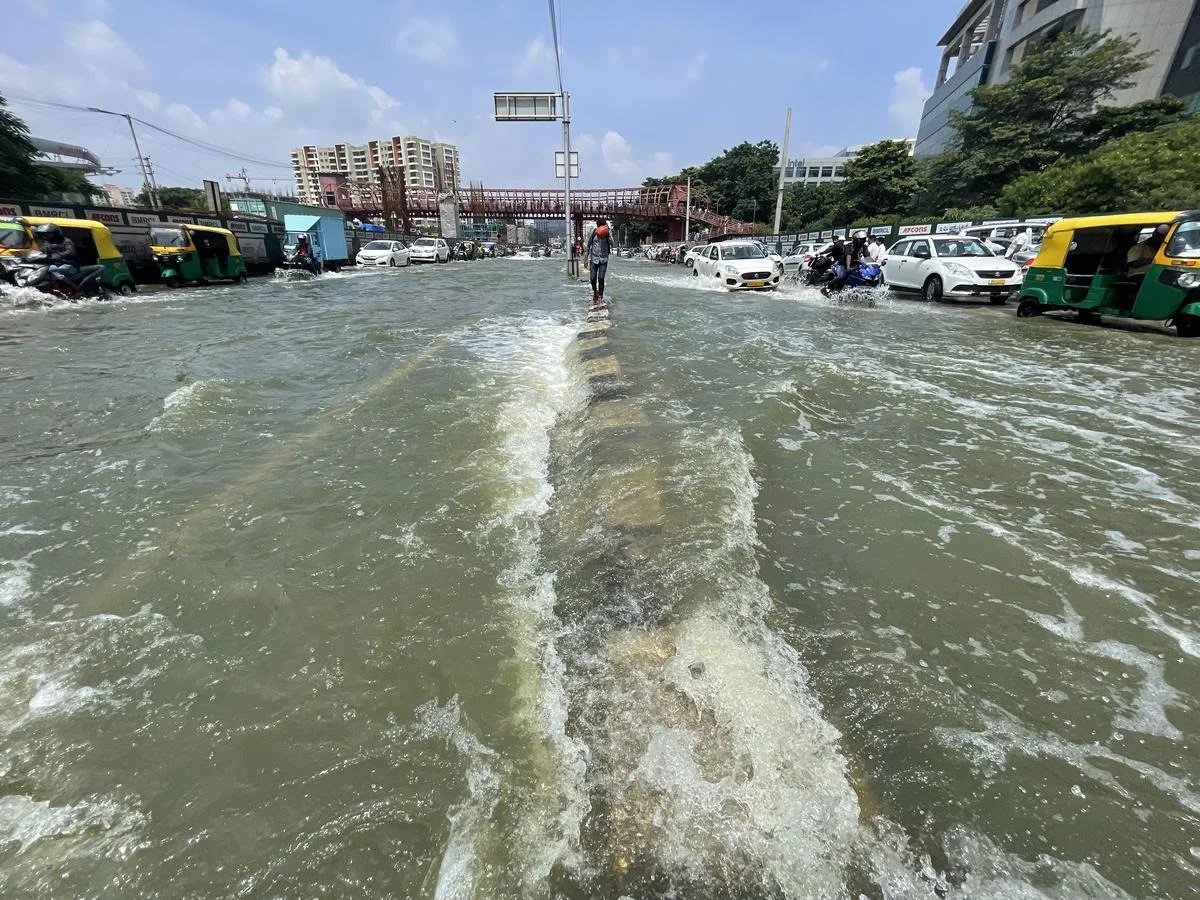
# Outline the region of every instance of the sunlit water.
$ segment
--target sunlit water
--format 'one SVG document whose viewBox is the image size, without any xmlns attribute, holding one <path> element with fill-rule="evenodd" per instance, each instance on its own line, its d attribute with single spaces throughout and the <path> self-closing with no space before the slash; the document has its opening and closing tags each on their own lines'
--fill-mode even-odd
<svg viewBox="0 0 1200 900">
<path fill-rule="evenodd" d="M 683 270 L 616 260 L 608 279 L 615 306 L 609 343 L 584 335 L 586 285 L 567 285 L 553 260 L 498 260 L 150 294 L 110 303 L 0 310 L 0 897 L 85 897 L 1193 897 L 1200 879 L 1200 627 L 1200 435 L 1195 402 L 1200 345 L 1155 333 L 1015 319 L 1010 311 L 884 299 L 876 309 L 835 307 L 810 290 L 748 296 L 701 289 Z"/>
</svg>

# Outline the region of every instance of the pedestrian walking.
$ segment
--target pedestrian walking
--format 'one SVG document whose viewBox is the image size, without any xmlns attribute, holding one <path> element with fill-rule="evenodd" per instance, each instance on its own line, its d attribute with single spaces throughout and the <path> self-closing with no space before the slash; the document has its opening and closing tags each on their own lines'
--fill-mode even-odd
<svg viewBox="0 0 1200 900">
<path fill-rule="evenodd" d="M 612 246 L 609 226 L 604 218 L 599 218 L 596 223 L 596 228 L 589 237 L 586 248 L 586 254 L 588 259 L 590 279 L 593 290 L 592 306 L 600 306 L 604 300 L 605 286 L 605 277 Z"/>
</svg>

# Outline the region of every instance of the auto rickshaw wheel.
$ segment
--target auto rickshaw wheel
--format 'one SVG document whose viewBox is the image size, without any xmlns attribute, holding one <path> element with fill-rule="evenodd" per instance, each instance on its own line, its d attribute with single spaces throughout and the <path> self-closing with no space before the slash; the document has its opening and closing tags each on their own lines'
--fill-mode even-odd
<svg viewBox="0 0 1200 900">
<path fill-rule="evenodd" d="M 165 280 L 165 284 L 172 289 L 177 289 L 181 287 L 183 283 L 181 278 L 178 276 L 173 276 Z"/>
<path fill-rule="evenodd" d="M 1185 314 L 1181 314 L 1174 317 L 1174 323 L 1179 337 L 1189 338 L 1196 337 L 1200 337 L 1200 317 L 1193 316 Z"/>
<path fill-rule="evenodd" d="M 135 286 L 129 282 L 122 282 L 117 288 L 117 293 L 123 296 L 129 296 L 135 292 Z"/>
<path fill-rule="evenodd" d="M 248 281 L 248 275 L 244 272 L 239 274 L 234 278 L 235 283 L 240 284 L 246 284 Z"/>
<path fill-rule="evenodd" d="M 1027 297 L 1021 300 L 1018 305 L 1016 311 L 1017 318 L 1026 318 L 1039 316 L 1042 310 L 1039 302 L 1035 298 Z"/>
</svg>

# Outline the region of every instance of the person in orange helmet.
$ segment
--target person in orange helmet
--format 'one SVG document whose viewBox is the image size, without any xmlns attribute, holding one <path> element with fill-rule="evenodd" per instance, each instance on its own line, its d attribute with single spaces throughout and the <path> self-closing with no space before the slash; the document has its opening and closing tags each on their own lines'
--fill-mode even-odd
<svg viewBox="0 0 1200 900">
<path fill-rule="evenodd" d="M 592 302 L 593 306 L 599 306 L 604 302 L 605 282 L 606 271 L 612 246 L 611 234 L 609 226 L 604 218 L 599 218 L 597 222 L 597 226 L 588 239 L 586 249 L 591 285 L 593 289 L 593 295 Z"/>
</svg>

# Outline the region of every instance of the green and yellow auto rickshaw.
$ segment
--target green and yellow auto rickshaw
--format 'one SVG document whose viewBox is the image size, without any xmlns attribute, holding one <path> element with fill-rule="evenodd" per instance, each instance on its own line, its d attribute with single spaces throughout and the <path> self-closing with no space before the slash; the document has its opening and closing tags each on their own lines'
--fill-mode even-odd
<svg viewBox="0 0 1200 900">
<path fill-rule="evenodd" d="M 1027 269 L 1016 314 L 1023 318 L 1059 310 L 1075 310 L 1082 319 L 1097 320 L 1102 316 L 1170 322 L 1181 337 L 1200 337 L 1200 211 L 1127 214 L 1063 219 L 1047 228 L 1040 252 Z"/>
<path fill-rule="evenodd" d="M 189 224 L 157 223 L 151 226 L 151 250 L 163 282 L 174 287 L 187 283 L 205 283 L 216 280 L 232 280 L 240 283 L 247 281 L 247 272 L 236 237 L 229 229 Z"/>
<path fill-rule="evenodd" d="M 0 218 L 0 255 L 24 256 L 39 249 L 33 231 L 34 226 L 45 224 L 57 224 L 73 244 L 80 266 L 100 266 L 104 269 L 103 280 L 108 289 L 125 296 L 136 291 L 136 284 L 121 251 L 116 247 L 111 233 L 104 223 L 83 219 L 52 217 L 28 216 Z"/>
</svg>

